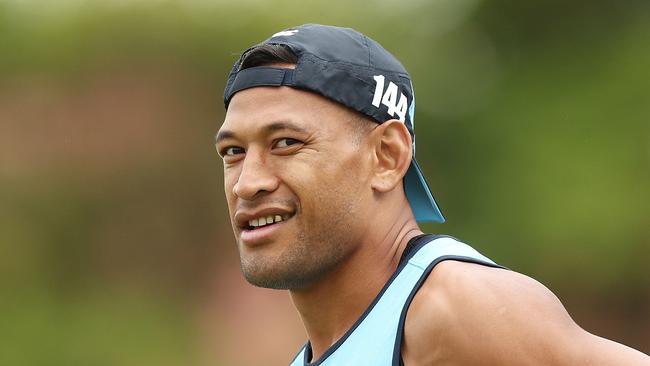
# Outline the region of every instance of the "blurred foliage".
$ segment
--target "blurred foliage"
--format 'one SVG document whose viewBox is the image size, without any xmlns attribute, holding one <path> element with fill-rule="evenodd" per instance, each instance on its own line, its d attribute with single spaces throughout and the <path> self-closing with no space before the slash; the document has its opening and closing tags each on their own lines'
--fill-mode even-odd
<svg viewBox="0 0 650 366">
<path fill-rule="evenodd" d="M 577 321 L 588 329 L 650 352 L 650 278 L 646 263 L 650 257 L 650 45 L 650 4 L 646 1 L 591 2 L 472 0 L 337 2 L 194 1 L 70 2 L 0 1 L 0 340 L 0 365 L 186 365 L 199 363 L 197 315 L 224 263 L 236 262 L 221 184 L 221 162 L 213 151 L 213 137 L 224 114 L 221 99 L 224 77 L 241 50 L 288 26 L 310 22 L 350 26 L 371 36 L 400 58 L 412 75 L 418 102 L 416 121 L 419 160 L 449 221 L 443 225 L 424 225 L 427 230 L 455 235 L 503 264 L 539 279 L 558 294 Z"/>
</svg>

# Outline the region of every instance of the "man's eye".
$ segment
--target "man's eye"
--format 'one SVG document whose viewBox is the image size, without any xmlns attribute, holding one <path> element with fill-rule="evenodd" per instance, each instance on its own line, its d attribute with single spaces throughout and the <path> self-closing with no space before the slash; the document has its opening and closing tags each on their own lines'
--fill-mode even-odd
<svg viewBox="0 0 650 366">
<path fill-rule="evenodd" d="M 282 148 L 301 143 L 300 141 L 295 139 L 289 138 L 281 138 L 275 143 L 275 147 L 278 148 Z"/>
<path fill-rule="evenodd" d="M 228 147 L 222 150 L 222 155 L 225 156 L 233 156 L 239 154 L 241 154 L 245 152 L 243 148 L 237 147 Z"/>
</svg>

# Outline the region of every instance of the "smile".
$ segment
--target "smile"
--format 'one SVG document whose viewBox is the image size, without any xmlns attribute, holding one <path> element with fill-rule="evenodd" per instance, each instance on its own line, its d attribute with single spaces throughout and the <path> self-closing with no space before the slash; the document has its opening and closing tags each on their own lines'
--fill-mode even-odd
<svg viewBox="0 0 650 366">
<path fill-rule="evenodd" d="M 289 215 L 268 215 L 268 216 L 256 218 L 249 220 L 247 230 L 253 230 L 266 226 L 272 225 L 286 220 L 289 218 Z"/>
<path fill-rule="evenodd" d="M 276 215 L 259 217 L 257 218 L 248 220 L 248 225 L 243 227 L 240 233 L 240 239 L 243 244 L 249 247 L 255 247 L 265 243 L 268 243 L 282 231 L 282 229 L 293 216 L 294 215 Z"/>
</svg>

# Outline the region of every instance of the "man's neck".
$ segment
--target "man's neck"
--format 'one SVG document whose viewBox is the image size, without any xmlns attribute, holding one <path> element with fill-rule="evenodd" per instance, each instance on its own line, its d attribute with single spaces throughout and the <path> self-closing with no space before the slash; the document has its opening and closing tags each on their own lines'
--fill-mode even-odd
<svg viewBox="0 0 650 366">
<path fill-rule="evenodd" d="M 301 316 L 311 344 L 313 360 L 318 359 L 324 352 L 350 329 L 376 297 L 396 269 L 402 254 L 409 240 L 422 233 L 412 216 L 408 215 L 402 220 L 398 220 L 389 225 L 383 226 L 376 222 L 372 231 L 368 233 L 366 241 L 355 251 L 335 270 L 329 273 L 318 282 L 308 288 L 290 291 L 293 301 Z M 388 226 L 389 229 L 383 232 L 377 229 Z"/>
</svg>

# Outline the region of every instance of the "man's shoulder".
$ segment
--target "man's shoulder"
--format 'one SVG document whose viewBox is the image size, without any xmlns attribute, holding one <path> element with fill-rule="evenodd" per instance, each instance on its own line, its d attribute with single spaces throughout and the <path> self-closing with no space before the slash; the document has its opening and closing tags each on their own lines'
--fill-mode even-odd
<svg viewBox="0 0 650 366">
<path fill-rule="evenodd" d="M 557 314 L 566 314 L 562 306 L 553 293 L 534 279 L 510 270 L 451 260 L 446 260 L 436 266 L 415 296 L 407 314 L 404 336 L 403 353 L 405 358 L 430 359 L 425 364 L 449 360 L 459 353 L 482 355 L 479 348 L 488 348 L 497 352 L 505 344 L 512 343 L 509 337 L 517 337 L 526 321 L 530 321 L 531 314 L 535 314 L 538 322 L 544 319 L 557 319 Z M 560 319 L 558 326 L 565 327 L 573 323 L 567 314 L 566 318 Z M 486 361 L 479 358 L 473 361 L 480 363 Z"/>
<path fill-rule="evenodd" d="M 556 300 L 555 296 L 544 286 L 532 278 L 512 270 L 449 258 L 437 264 L 423 284 L 414 300 L 429 302 L 433 300 L 433 304 L 441 305 L 440 298 L 445 298 L 448 305 L 454 305 L 454 309 L 462 309 L 476 305 L 483 306 L 493 304 L 508 303 L 513 295 L 520 297 L 532 296 L 536 297 L 540 296 L 544 297 L 549 296 Z"/>
<path fill-rule="evenodd" d="M 462 324 L 466 326 L 486 326 L 496 318 L 484 316 L 488 312 L 497 312 L 511 311 L 518 298 L 555 296 L 543 286 L 531 278 L 510 270 L 491 267 L 479 264 L 453 260 L 446 260 L 437 264 L 416 294 L 408 310 L 406 328 L 419 328 L 410 326 L 416 324 L 444 328 L 448 334 L 448 327 L 453 324 Z"/>
<path fill-rule="evenodd" d="M 516 309 L 524 301 L 538 302 L 543 306 L 557 304 L 558 300 L 554 294 L 543 285 L 534 279 L 520 273 L 506 269 L 454 260 L 445 260 L 436 265 L 414 298 L 412 308 L 413 313 L 423 315 L 431 313 L 430 309 L 435 309 L 438 314 L 442 316 L 461 317 L 466 318 L 476 311 L 482 309 L 493 309 L 503 311 Z M 477 317 L 481 321 L 489 321 L 484 317 Z"/>
</svg>

